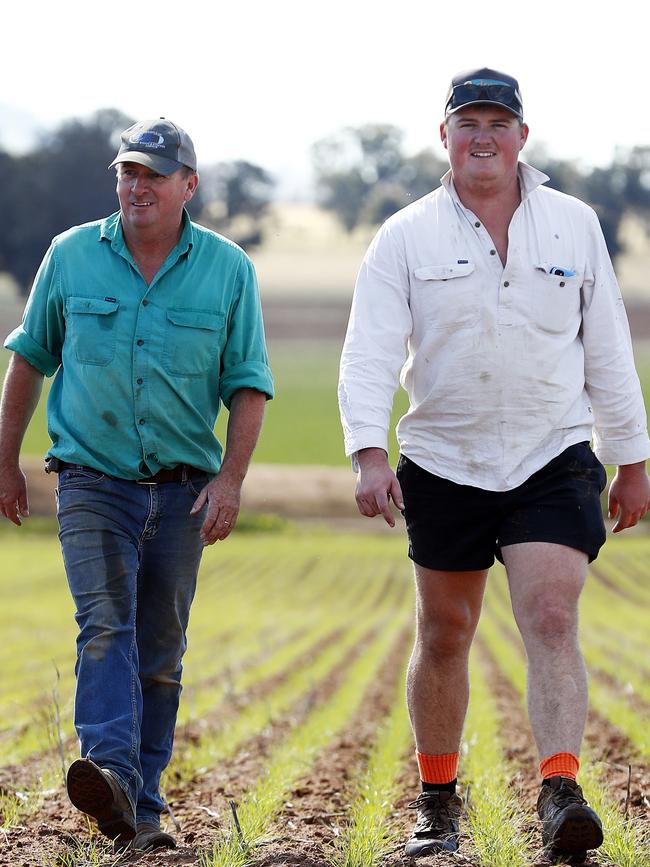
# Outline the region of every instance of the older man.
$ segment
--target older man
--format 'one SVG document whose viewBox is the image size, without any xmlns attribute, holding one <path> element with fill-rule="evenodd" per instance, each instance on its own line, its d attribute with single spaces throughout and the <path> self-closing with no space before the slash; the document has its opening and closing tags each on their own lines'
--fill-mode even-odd
<svg viewBox="0 0 650 867">
<path fill-rule="evenodd" d="M 544 844 L 554 853 L 578 855 L 602 843 L 601 821 L 586 802 L 576 780 L 588 699 L 585 667 L 577 641 L 578 602 L 588 567 L 606 538 L 598 497 L 607 480 L 601 461 L 619 466 L 609 493 L 610 513 L 618 518 L 614 532 L 633 526 L 649 509 L 650 487 L 644 463 L 650 452 L 644 407 L 634 366 L 624 308 L 596 215 L 584 203 L 542 186 L 549 178 L 518 159 L 528 135 L 518 83 L 509 75 L 487 68 L 461 73 L 451 81 L 440 131 L 451 165 L 441 187 L 390 218 L 372 242 L 360 271 L 341 365 L 340 402 L 347 452 L 358 466 L 357 503 L 363 516 L 381 515 L 393 527 L 390 499 L 405 515 L 417 591 L 417 636 L 408 674 L 408 700 L 423 790 L 414 803 L 419 818 L 405 851 L 414 856 L 458 849 L 460 800 L 455 793 L 459 746 L 468 699 L 467 659 L 480 613 L 487 574 L 495 555 L 506 565 L 514 614 L 528 655 L 528 708 L 539 753 L 542 782 L 538 804 Z M 387 427 L 399 370 L 411 404 L 397 427 L 401 453 L 396 476 L 387 461 Z M 596 455 L 589 447 L 593 429 Z"/>
<path fill-rule="evenodd" d="M 124 132 L 116 159 L 118 212 L 100 221 L 76 227 L 55 238 L 37 275 L 22 323 L 4 343 L 14 351 L 4 386 L 0 432 L 0 504 L 4 515 L 18 525 L 28 512 L 25 479 L 18 462 L 22 437 L 39 396 L 43 375 L 55 375 L 47 406 L 51 442 L 47 470 L 59 473 L 57 495 L 61 545 L 78 624 L 75 719 L 82 755 L 69 769 L 66 788 L 74 805 L 96 819 L 103 834 L 138 849 L 175 845 L 172 836 L 160 832 L 160 777 L 171 756 L 188 620 L 203 546 L 228 537 L 237 520 L 241 487 L 261 426 L 265 401 L 273 394 L 254 268 L 245 253 L 230 241 L 190 221 L 185 208 L 198 186 L 197 161 L 190 136 L 165 118 L 139 122 Z M 225 454 L 214 435 L 213 427 L 222 402 L 230 409 Z"/>
</svg>

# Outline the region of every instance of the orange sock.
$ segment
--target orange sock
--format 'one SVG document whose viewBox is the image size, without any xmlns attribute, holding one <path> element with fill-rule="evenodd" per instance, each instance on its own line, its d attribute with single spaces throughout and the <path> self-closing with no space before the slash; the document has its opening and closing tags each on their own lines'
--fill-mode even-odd
<svg viewBox="0 0 650 867">
<path fill-rule="evenodd" d="M 459 752 L 449 754 L 437 755 L 429 755 L 415 751 L 419 769 L 420 779 L 424 782 L 435 784 L 447 784 L 453 781 L 457 776 L 457 770 L 459 758 Z"/>
<path fill-rule="evenodd" d="M 571 753 L 565 752 L 560 752 L 546 757 L 540 762 L 539 767 L 543 780 L 547 779 L 554 776 L 561 776 L 575 780 L 579 769 L 580 763 L 578 757 Z"/>
</svg>

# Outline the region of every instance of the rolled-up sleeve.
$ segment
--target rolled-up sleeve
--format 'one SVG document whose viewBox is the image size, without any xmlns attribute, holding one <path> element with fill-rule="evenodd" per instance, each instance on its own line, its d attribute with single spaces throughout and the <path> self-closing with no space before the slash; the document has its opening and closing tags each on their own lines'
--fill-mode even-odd
<svg viewBox="0 0 650 867">
<path fill-rule="evenodd" d="M 46 254 L 37 273 L 25 310 L 22 323 L 8 335 L 4 343 L 4 347 L 22 355 L 29 363 L 46 376 L 51 376 L 57 371 L 61 363 L 61 356 L 65 332 L 65 323 L 60 282 L 60 272 L 57 264 L 56 247 L 54 242 Z"/>
<path fill-rule="evenodd" d="M 220 396 L 224 404 L 228 407 L 235 392 L 242 388 L 250 388 L 265 393 L 270 400 L 274 395 L 274 385 L 267 354 L 261 305 L 255 271 L 251 262 L 246 257 L 240 264 L 237 279 L 239 286 L 238 298 L 230 318 L 226 344 L 221 357 L 220 384 Z"/>
<path fill-rule="evenodd" d="M 377 447 L 388 451 L 388 432 L 393 399 L 398 383 L 399 373 L 406 359 L 408 338 L 412 330 L 412 319 L 409 304 L 409 280 L 403 245 L 387 223 L 380 230 L 369 247 L 360 269 L 355 288 L 351 313 L 341 359 L 338 393 L 346 456 L 353 455 L 362 448 Z"/>
<path fill-rule="evenodd" d="M 594 411 L 594 447 L 600 462 L 618 465 L 636 463 L 650 457 L 650 441 L 648 437 L 646 414 L 639 379 L 635 369 L 629 327 L 623 301 L 597 217 L 593 213 L 587 229 L 588 267 L 583 286 L 583 322 L 582 339 L 585 356 L 585 385 Z"/>
</svg>

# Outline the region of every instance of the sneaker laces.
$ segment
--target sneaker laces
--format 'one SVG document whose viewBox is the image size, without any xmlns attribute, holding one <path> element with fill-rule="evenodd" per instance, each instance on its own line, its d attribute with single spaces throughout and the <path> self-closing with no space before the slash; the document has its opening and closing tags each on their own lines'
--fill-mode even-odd
<svg viewBox="0 0 650 867">
<path fill-rule="evenodd" d="M 417 810 L 419 814 L 419 818 L 418 825 L 426 822 L 430 831 L 443 833 L 449 833 L 452 819 L 449 813 L 448 806 L 449 801 L 444 802 L 440 801 L 440 792 L 429 792 L 425 791 L 420 793 L 416 799 L 408 804 L 408 809 Z"/>
<path fill-rule="evenodd" d="M 577 804 L 586 805 L 587 802 L 583 796 L 581 788 L 575 783 L 575 787 L 564 781 L 559 788 L 553 792 L 552 801 L 560 808 L 564 808 L 572 804 Z"/>
</svg>

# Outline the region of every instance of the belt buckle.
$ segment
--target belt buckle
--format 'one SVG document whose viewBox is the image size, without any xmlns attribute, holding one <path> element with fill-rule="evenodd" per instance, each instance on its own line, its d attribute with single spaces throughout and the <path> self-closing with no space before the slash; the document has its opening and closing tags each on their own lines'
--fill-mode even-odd
<svg viewBox="0 0 650 867">
<path fill-rule="evenodd" d="M 139 479 L 135 480 L 137 484 L 142 485 L 147 485 L 151 486 L 157 484 L 157 482 L 155 481 L 144 479 Z"/>
</svg>

